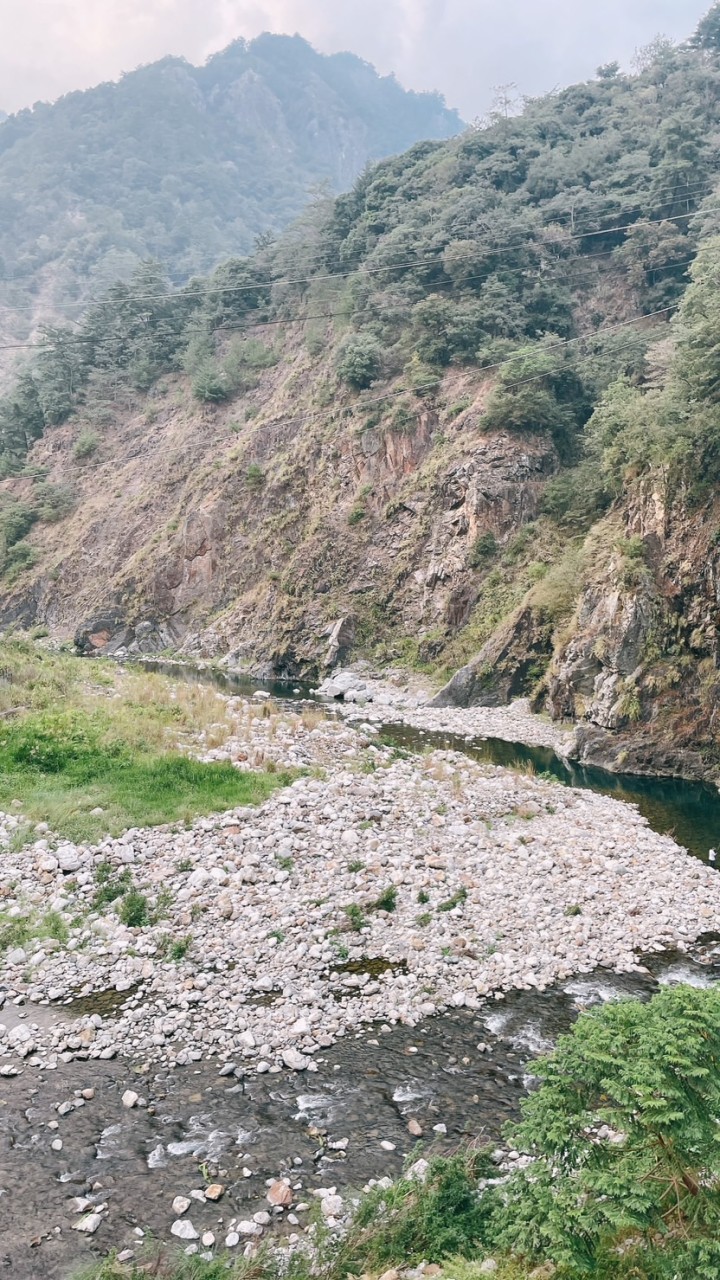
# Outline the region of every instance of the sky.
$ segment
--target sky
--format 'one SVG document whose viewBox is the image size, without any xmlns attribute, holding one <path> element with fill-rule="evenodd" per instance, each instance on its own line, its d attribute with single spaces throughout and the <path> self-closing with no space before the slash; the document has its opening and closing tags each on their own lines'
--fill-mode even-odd
<svg viewBox="0 0 720 1280">
<path fill-rule="evenodd" d="M 617 59 L 629 68 L 635 50 L 660 33 L 679 40 L 689 35 L 712 0 L 0 0 L 0 108 L 8 112 L 107 80 L 171 53 L 198 63 L 239 36 L 252 37 L 265 30 L 302 35 L 323 52 L 350 50 L 371 62 L 383 73 L 393 72 L 408 89 L 439 89 L 467 121 L 482 115 L 492 102 L 492 86 L 515 81 L 521 93 L 531 95 L 588 77 L 598 65 Z"/>
</svg>

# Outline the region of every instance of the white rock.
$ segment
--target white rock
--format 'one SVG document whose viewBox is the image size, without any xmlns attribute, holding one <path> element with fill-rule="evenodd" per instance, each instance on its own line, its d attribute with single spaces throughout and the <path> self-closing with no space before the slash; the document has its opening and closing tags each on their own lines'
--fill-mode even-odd
<svg viewBox="0 0 720 1280">
<path fill-rule="evenodd" d="M 185 1218 L 179 1218 L 171 1224 L 171 1234 L 182 1240 L 194 1240 L 198 1238 L 198 1233 L 189 1219 Z"/>
<path fill-rule="evenodd" d="M 72 1229 L 87 1234 L 94 1234 L 102 1224 L 103 1218 L 100 1213 L 92 1213 L 84 1216 L 77 1222 L 73 1224 Z"/>
<path fill-rule="evenodd" d="M 295 1071 L 303 1071 L 307 1069 L 310 1063 L 310 1059 L 298 1051 L 292 1048 L 283 1051 L 281 1055 L 283 1063 L 286 1067 Z"/>
</svg>

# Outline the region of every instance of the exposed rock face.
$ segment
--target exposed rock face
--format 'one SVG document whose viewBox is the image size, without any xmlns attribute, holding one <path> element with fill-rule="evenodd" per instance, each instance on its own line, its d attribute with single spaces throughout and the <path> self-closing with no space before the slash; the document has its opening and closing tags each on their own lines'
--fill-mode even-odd
<svg viewBox="0 0 720 1280">
<path fill-rule="evenodd" d="M 300 345 L 287 347 L 282 365 L 267 369 L 244 403 L 200 408 L 182 378 L 168 378 L 154 402 L 151 431 L 144 413 L 121 413 L 90 466 L 78 464 L 72 453 L 76 426 L 57 427 L 34 447 L 34 460 L 77 493 L 77 509 L 59 525 L 36 526 L 30 536 L 39 561 L 0 601 L 0 623 L 21 616 L 25 625 L 43 624 L 60 636 L 75 635 L 81 653 L 151 653 L 172 646 L 191 656 L 224 656 L 258 675 L 316 675 L 386 644 L 409 641 L 441 648 L 467 624 L 482 592 L 492 564 L 473 565 L 472 547 L 479 534 L 492 534 L 500 552 L 537 513 L 544 485 L 559 465 L 553 443 L 543 436 L 484 432 L 482 411 L 488 387 L 480 372 L 449 372 L 431 407 L 419 402 L 401 431 L 387 417 L 368 427 L 367 413 L 351 394 L 342 414 L 302 412 L 296 388 L 317 385 L 325 369 Z M 469 406 L 460 413 L 451 408 L 459 399 Z"/>
<path fill-rule="evenodd" d="M 476 658 L 456 673 L 430 704 L 437 707 L 501 706 L 526 693 L 546 664 L 552 651 L 552 628 L 540 620 L 530 606 L 521 609 L 491 637 Z"/>
</svg>

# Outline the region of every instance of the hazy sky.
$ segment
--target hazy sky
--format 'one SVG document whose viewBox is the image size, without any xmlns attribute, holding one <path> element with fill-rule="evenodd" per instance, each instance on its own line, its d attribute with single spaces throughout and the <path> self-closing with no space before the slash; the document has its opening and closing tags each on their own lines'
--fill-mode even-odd
<svg viewBox="0 0 720 1280">
<path fill-rule="evenodd" d="M 199 62 L 237 36 L 251 37 L 265 30 L 302 34 L 325 53 L 349 49 L 374 63 L 381 72 L 394 71 L 407 87 L 438 90 L 470 120 L 487 109 L 491 85 L 515 80 L 523 93 L 535 93 L 591 75 L 597 65 L 617 58 L 627 66 L 635 48 L 661 32 L 678 39 L 689 35 L 712 0 L 0 0 L 0 108 L 9 111 L 117 76 L 123 71 L 171 53 Z"/>
</svg>

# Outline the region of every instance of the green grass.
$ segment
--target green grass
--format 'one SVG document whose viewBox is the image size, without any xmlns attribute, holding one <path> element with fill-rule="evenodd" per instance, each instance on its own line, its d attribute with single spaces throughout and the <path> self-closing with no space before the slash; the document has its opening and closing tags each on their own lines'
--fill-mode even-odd
<svg viewBox="0 0 720 1280">
<path fill-rule="evenodd" d="M 49 911 L 44 914 L 12 917 L 0 913 L 0 953 L 18 947 L 25 948 L 31 942 L 52 939 L 62 944 L 67 942 L 69 934 L 68 927 L 58 912 Z"/>
<path fill-rule="evenodd" d="M 100 752 L 92 762 L 50 773 L 31 766 L 13 769 L 6 765 L 0 749 L 0 808 L 7 808 L 16 797 L 22 802 L 24 816 L 36 822 L 45 821 L 59 834 L 78 841 L 93 841 L 108 833 L 116 835 L 129 828 L 190 821 L 197 816 L 248 804 L 260 804 L 288 780 L 286 774 L 242 773 L 228 763 L 203 764 L 179 755 L 168 754 L 134 759 L 118 759 Z M 94 816 L 91 810 L 100 807 L 104 813 Z"/>
<path fill-rule="evenodd" d="M 73 707 L 32 712 L 7 721 L 0 730 L 0 808 L 8 808 L 13 800 L 21 801 L 24 820 L 45 821 L 59 834 L 76 840 L 93 841 L 108 833 L 116 835 L 129 828 L 188 821 L 199 815 L 263 801 L 290 778 L 286 773 L 241 773 L 228 762 L 202 763 L 177 752 L 138 749 L 137 745 L 118 736 L 118 726 L 105 708 L 89 711 Z M 105 892 L 120 896 L 106 884 Z"/>
</svg>

